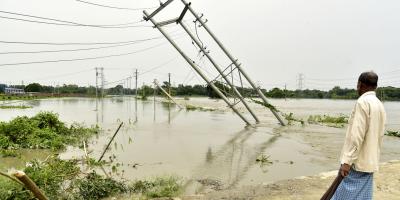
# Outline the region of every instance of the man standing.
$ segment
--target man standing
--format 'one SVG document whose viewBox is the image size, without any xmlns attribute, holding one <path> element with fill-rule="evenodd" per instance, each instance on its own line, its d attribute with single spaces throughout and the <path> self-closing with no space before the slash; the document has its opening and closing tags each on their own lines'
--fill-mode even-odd
<svg viewBox="0 0 400 200">
<path fill-rule="evenodd" d="M 378 171 L 381 146 L 385 128 L 386 114 L 382 103 L 376 96 L 375 91 L 377 87 L 378 78 L 377 74 L 371 71 L 362 73 L 359 77 L 357 87 L 359 97 L 349 120 L 349 125 L 346 134 L 345 140 L 340 159 L 341 163 L 340 174 L 343 178 L 334 195 L 331 200 L 367 200 L 372 199 L 373 193 L 373 173 Z"/>
</svg>

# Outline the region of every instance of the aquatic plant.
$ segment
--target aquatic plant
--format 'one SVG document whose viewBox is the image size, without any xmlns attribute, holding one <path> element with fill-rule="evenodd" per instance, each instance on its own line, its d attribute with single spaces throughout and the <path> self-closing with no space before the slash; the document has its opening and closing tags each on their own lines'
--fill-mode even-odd
<svg viewBox="0 0 400 200">
<path fill-rule="evenodd" d="M 208 111 L 212 112 L 210 111 L 216 111 L 216 109 L 212 108 L 208 108 L 204 107 L 196 106 L 188 104 L 186 106 L 186 110 L 188 111 L 192 111 L 197 110 L 206 112 Z"/>
<path fill-rule="evenodd" d="M 72 145 L 77 144 L 95 134 L 98 133 L 98 127 L 87 128 L 80 124 L 75 123 L 69 126 L 60 121 L 57 114 L 50 112 L 41 112 L 32 117 L 23 116 L 14 118 L 14 119 L 8 122 L 0 122 L 0 149 L 18 149 L 22 148 L 39 149 L 50 149 L 57 150 L 65 148 L 68 145 Z"/>
<path fill-rule="evenodd" d="M 385 135 L 389 136 L 400 137 L 400 131 L 395 131 L 387 130 L 385 134 Z"/>
<path fill-rule="evenodd" d="M 295 122 L 299 122 L 301 125 L 305 125 L 305 123 L 303 119 L 299 119 L 294 117 L 293 114 L 294 113 L 288 113 L 290 114 L 282 113 L 281 111 L 281 113 L 285 118 L 288 122 L 288 125 L 292 125 L 294 121 Z"/>
<path fill-rule="evenodd" d="M 329 126 L 334 127 L 340 128 L 344 127 L 344 125 L 348 123 L 348 117 L 343 115 L 337 116 L 337 117 L 326 115 L 320 116 L 322 115 L 312 115 L 307 119 L 308 123 L 313 124 L 320 124 Z"/>
<path fill-rule="evenodd" d="M 264 164 L 273 164 L 273 162 L 269 160 L 270 156 L 266 156 L 263 154 L 261 155 L 258 157 L 257 156 L 256 162 L 258 162 Z"/>
<path fill-rule="evenodd" d="M 31 106 L 22 105 L 16 106 L 10 105 L 6 106 L 8 105 L 2 105 L 1 104 L 0 109 L 28 109 L 33 107 Z"/>
<path fill-rule="evenodd" d="M 273 111 L 278 112 L 282 112 L 276 108 L 276 107 L 271 104 L 263 102 L 253 99 L 250 99 L 255 103 L 261 105 Z"/>
</svg>

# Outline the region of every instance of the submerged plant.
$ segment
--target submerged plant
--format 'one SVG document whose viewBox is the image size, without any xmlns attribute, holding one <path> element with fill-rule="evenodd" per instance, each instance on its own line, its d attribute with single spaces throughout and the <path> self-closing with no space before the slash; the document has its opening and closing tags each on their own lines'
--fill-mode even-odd
<svg viewBox="0 0 400 200">
<path fill-rule="evenodd" d="M 385 135 L 389 136 L 400 137 L 400 131 L 393 131 L 387 130 L 385 134 Z"/>
<path fill-rule="evenodd" d="M 21 105 L 17 106 L 10 105 L 6 106 L 7 105 L 2 105 L 1 104 L 0 109 L 25 109 L 32 108 L 32 106 Z"/>
<path fill-rule="evenodd" d="M 348 121 L 348 117 L 343 115 L 337 116 L 337 117 L 326 115 L 320 116 L 322 115 L 312 115 L 307 119 L 308 123 L 313 124 L 320 124 L 338 128 L 343 128 L 346 123 L 347 125 Z"/>
<path fill-rule="evenodd" d="M 192 111 L 197 110 L 206 112 L 209 111 L 211 112 L 217 110 L 213 108 L 199 107 L 201 106 L 195 106 L 188 104 L 186 106 L 186 110 L 188 111 Z"/>
<path fill-rule="evenodd" d="M 270 156 L 266 156 L 263 154 L 259 156 L 256 160 L 256 162 L 258 162 L 264 164 L 273 164 L 273 162 L 269 160 Z"/>
</svg>

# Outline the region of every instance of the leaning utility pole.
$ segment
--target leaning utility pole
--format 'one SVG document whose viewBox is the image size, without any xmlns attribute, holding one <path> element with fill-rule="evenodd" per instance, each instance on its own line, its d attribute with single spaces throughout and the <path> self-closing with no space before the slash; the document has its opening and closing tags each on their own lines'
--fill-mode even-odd
<svg viewBox="0 0 400 200">
<path fill-rule="evenodd" d="M 171 44 L 182 56 L 187 62 L 207 83 L 232 109 L 247 125 L 251 125 L 251 123 L 235 108 L 233 104 L 230 103 L 228 99 L 218 88 L 213 82 L 206 77 L 203 73 L 194 63 L 178 46 L 164 30 L 153 18 L 149 18 L 151 15 L 146 12 L 148 11 L 144 11 L 145 18 L 146 20 L 150 20 L 155 26 L 166 38 Z"/>
<path fill-rule="evenodd" d="M 158 82 L 156 78 L 154 81 L 155 82 L 153 82 L 156 87 L 154 88 L 159 88 L 161 91 L 163 93 L 173 102 L 181 109 L 183 108 L 176 102 L 174 98 L 161 87 Z"/>
<path fill-rule="evenodd" d="M 242 102 L 242 103 L 256 121 L 258 124 L 259 120 L 236 87 L 233 82 L 233 72 L 236 68 L 240 75 L 242 75 L 257 93 L 264 102 L 265 104 L 269 104 L 265 96 L 250 78 L 238 62 L 238 60 L 233 58 L 233 57 L 223 45 L 211 31 L 206 24 L 207 20 L 203 21 L 202 16 L 200 16 L 192 9 L 191 4 L 186 2 L 185 0 L 181 0 L 185 6 L 179 17 L 169 20 L 157 23 L 153 17 L 174 0 L 168 0 L 152 13 L 150 15 L 144 10 L 144 19 L 153 23 L 155 28 L 159 30 L 188 63 L 207 83 L 228 105 L 239 117 L 249 125 L 250 123 L 235 107 L 237 103 Z M 208 77 L 204 75 L 195 62 L 188 57 L 178 46 L 163 29 L 162 26 L 173 23 L 180 24 L 181 26 L 190 37 L 195 45 L 196 45 L 200 48 L 200 52 L 204 54 L 218 72 L 220 74 L 211 81 Z M 197 39 L 186 25 L 182 21 L 187 11 L 190 11 L 195 18 L 195 23 L 199 22 L 201 27 L 203 27 L 232 62 L 228 67 L 223 70 L 221 68 L 214 59 L 210 56 L 209 52 L 197 36 Z M 214 83 L 220 75 L 231 88 L 234 93 L 240 100 L 240 101 L 232 103 L 229 100 Z M 280 115 L 274 110 L 270 109 L 281 125 L 285 125 L 285 124 Z M 231 67 L 232 70 L 227 74 L 223 73 Z M 227 77 L 231 74 L 232 80 Z M 236 67 L 232 68 L 232 64 Z"/>
</svg>

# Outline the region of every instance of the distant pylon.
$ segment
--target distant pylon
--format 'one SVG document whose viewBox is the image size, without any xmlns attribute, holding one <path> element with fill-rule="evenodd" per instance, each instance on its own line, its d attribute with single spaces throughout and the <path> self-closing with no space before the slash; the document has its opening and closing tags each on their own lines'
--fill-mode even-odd
<svg viewBox="0 0 400 200">
<path fill-rule="evenodd" d="M 299 90 L 303 90 L 304 86 L 304 74 L 300 73 L 299 75 L 298 73 L 298 88 Z"/>
</svg>

